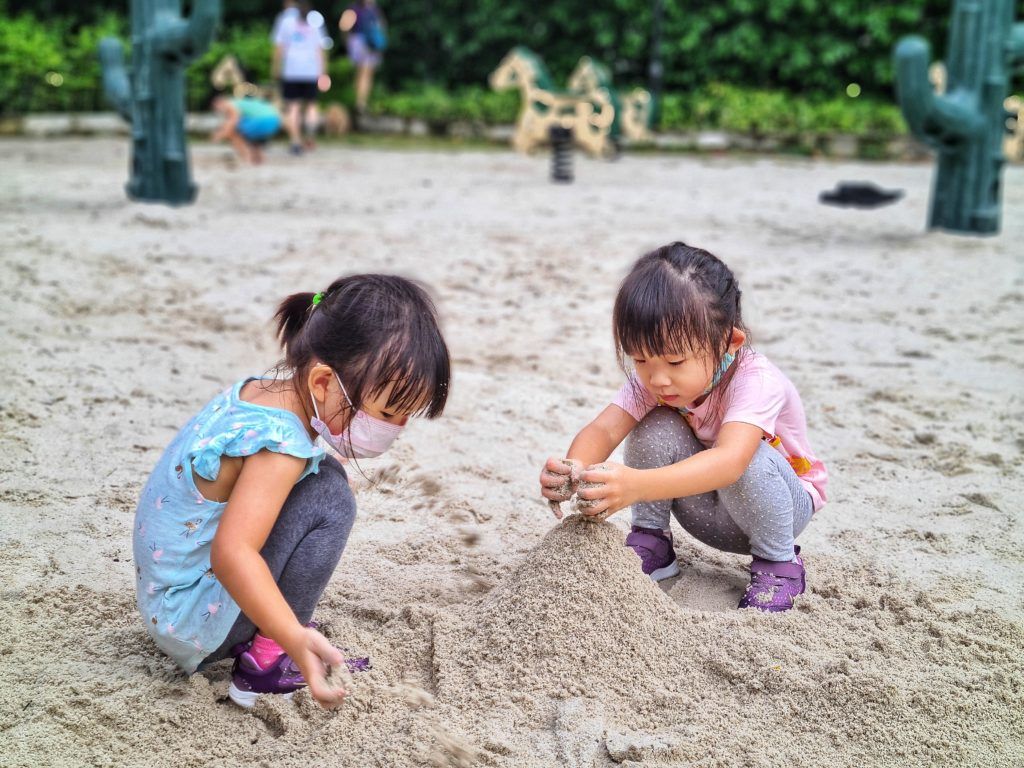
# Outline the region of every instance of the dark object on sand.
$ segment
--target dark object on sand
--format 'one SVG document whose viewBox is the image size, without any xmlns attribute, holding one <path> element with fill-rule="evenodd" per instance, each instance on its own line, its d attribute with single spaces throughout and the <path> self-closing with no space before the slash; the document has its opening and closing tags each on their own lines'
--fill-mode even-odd
<svg viewBox="0 0 1024 768">
<path fill-rule="evenodd" d="M 372 669 L 372 664 L 370 661 L 369 657 L 360 657 L 356 658 L 346 658 L 345 663 L 347 668 L 350 673 L 363 672 Z"/>
<path fill-rule="evenodd" d="M 885 190 L 872 183 L 860 182 L 840 182 L 835 189 L 821 192 L 819 196 L 819 202 L 840 207 L 875 208 L 895 202 L 903 196 L 903 190 Z"/>
</svg>

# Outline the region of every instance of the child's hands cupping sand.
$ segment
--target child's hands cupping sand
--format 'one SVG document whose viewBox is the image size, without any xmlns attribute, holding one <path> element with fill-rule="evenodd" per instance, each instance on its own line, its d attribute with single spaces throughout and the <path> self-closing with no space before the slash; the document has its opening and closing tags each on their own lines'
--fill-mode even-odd
<svg viewBox="0 0 1024 768">
<path fill-rule="evenodd" d="M 346 689 L 336 675 L 331 675 L 332 679 L 328 680 L 328 665 L 335 670 L 345 667 L 344 657 L 341 651 L 335 647 L 319 632 L 312 628 L 306 627 L 296 643 L 290 643 L 285 648 L 307 681 L 309 693 L 324 708 L 331 709 L 341 704 L 346 695 Z"/>
<path fill-rule="evenodd" d="M 589 466 L 581 475 L 577 490 L 576 508 L 586 517 L 597 520 L 605 520 L 616 512 L 641 500 L 634 481 L 638 470 L 613 462 L 605 462 Z"/>
<path fill-rule="evenodd" d="M 541 492 L 543 496 L 549 500 L 549 504 L 553 513 L 558 519 L 562 518 L 560 502 L 568 501 L 575 493 L 583 467 L 577 460 L 554 457 L 548 457 L 540 476 Z"/>
</svg>

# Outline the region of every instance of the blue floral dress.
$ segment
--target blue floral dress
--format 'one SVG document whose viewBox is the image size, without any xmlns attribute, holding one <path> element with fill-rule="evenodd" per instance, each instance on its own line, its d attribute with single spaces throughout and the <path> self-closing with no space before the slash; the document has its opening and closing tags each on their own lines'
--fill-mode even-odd
<svg viewBox="0 0 1024 768">
<path fill-rule="evenodd" d="M 217 479 L 222 456 L 245 457 L 264 449 L 308 460 L 301 479 L 317 471 L 325 450 L 317 446 L 298 417 L 290 411 L 253 404 L 240 399 L 239 394 L 244 384 L 252 379 L 242 380 L 213 399 L 182 429 L 164 453 L 145 486 L 136 511 L 133 535 L 133 550 L 137 579 L 137 603 L 148 631 L 160 648 L 190 673 L 225 640 L 241 610 L 217 579 L 210 566 L 210 548 L 226 503 L 205 500 L 194 483 L 193 472 L 210 481 Z"/>
</svg>

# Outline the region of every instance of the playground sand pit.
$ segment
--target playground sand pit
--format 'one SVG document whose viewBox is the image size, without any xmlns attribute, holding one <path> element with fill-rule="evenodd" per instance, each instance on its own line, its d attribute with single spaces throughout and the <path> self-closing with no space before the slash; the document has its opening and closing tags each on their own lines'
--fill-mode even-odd
<svg viewBox="0 0 1024 768">
<path fill-rule="evenodd" d="M 578 162 L 574 186 L 549 185 L 545 160 L 497 152 L 402 152 L 328 147 L 296 162 L 274 150 L 258 169 L 233 167 L 220 148 L 196 147 L 197 205 L 177 210 L 129 203 L 122 195 L 127 157 L 122 141 L 0 142 L 0 286 L 5 297 L 0 446 L 0 594 L 8 617 L 0 626 L 0 766 L 136 765 L 227 766 L 600 766 L 1017 766 L 1024 760 L 1024 533 L 1021 528 L 1024 364 L 1024 176 L 1018 167 L 1006 171 L 1003 235 L 985 240 L 924 232 L 930 167 L 763 159 L 627 156 L 617 163 Z M 130 532 L 135 500 L 151 466 L 179 426 L 224 385 L 277 359 L 268 320 L 283 292 L 322 289 L 338 272 L 384 270 L 417 276 L 434 287 L 452 350 L 455 376 L 445 417 L 411 425 L 392 451 L 351 474 L 361 509 L 350 543 L 316 615 L 335 644 L 374 664 L 351 678 L 351 697 L 337 712 L 321 711 L 305 693 L 243 711 L 227 701 L 228 664 L 188 679 L 155 649 L 135 612 Z M 734 610 L 745 581 L 744 558 L 707 549 L 675 531 L 682 576 L 654 586 L 623 544 L 626 517 L 557 523 L 536 490 L 540 467 L 610 400 L 619 383 L 608 330 L 615 286 L 636 254 L 677 237 L 711 249 L 738 271 L 754 342 L 795 380 L 807 408 L 811 441 L 831 469 L 830 500 L 803 536 L 809 591 L 783 616 Z M 872 212 L 840 211 L 816 205 L 817 192 L 845 179 L 867 179 L 908 192 L 901 203 Z"/>
</svg>

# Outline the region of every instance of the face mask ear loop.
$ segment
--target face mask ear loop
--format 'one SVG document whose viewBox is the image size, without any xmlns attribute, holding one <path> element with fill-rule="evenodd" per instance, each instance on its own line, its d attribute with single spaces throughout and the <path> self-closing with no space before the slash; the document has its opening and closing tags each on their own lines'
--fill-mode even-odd
<svg viewBox="0 0 1024 768">
<path fill-rule="evenodd" d="M 719 384 L 724 375 L 735 360 L 735 354 L 727 352 L 723 357 L 709 384 L 702 394 L 705 395 L 711 392 L 713 388 Z"/>
<path fill-rule="evenodd" d="M 336 371 L 331 371 L 334 373 L 335 377 L 338 382 L 342 392 L 344 396 L 350 407 L 350 409 L 354 407 L 352 402 L 339 376 Z"/>
<path fill-rule="evenodd" d="M 309 395 L 310 393 L 311 402 L 314 408 L 314 413 L 316 420 L 320 420 L 318 409 L 315 398 L 310 390 Z"/>
</svg>

